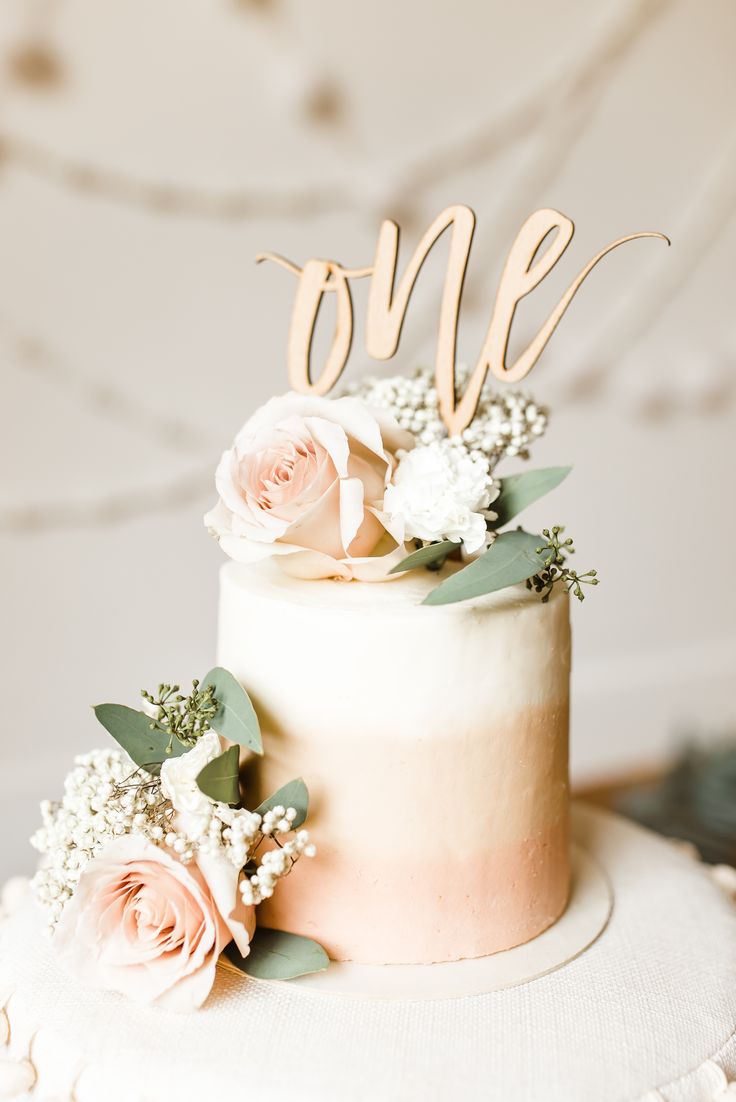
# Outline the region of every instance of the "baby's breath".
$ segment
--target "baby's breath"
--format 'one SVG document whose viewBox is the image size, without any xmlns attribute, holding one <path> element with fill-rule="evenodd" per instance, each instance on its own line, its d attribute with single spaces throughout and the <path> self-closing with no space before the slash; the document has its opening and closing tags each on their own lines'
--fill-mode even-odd
<svg viewBox="0 0 736 1102">
<path fill-rule="evenodd" d="M 74 768 L 65 779 L 64 796 L 59 802 L 45 801 L 41 804 L 42 826 L 32 837 L 31 844 L 44 856 L 33 882 L 39 901 L 48 908 L 51 922 L 57 921 L 66 902 L 75 891 L 82 872 L 91 859 L 96 856 L 109 839 L 136 832 L 158 845 L 171 829 L 173 809 L 162 795 L 158 780 L 139 770 L 123 750 L 94 750 L 76 758 Z"/>
<path fill-rule="evenodd" d="M 275 847 L 264 852 L 259 863 L 254 861 L 245 871 L 245 875 L 240 884 L 240 892 L 245 905 L 257 905 L 272 896 L 277 882 L 290 873 L 300 856 L 314 857 L 317 848 L 310 842 L 307 830 L 298 830 L 288 837 L 293 830 L 293 823 L 297 816 L 296 810 L 279 805 L 265 812 L 261 828 L 262 840 L 269 838 Z"/>
<path fill-rule="evenodd" d="M 454 442 L 463 444 L 468 450 L 483 453 L 492 469 L 503 457 L 529 458 L 531 444 L 546 431 L 548 411 L 520 391 L 495 392 L 487 384 L 483 389 L 476 413 L 470 425 L 458 436 L 452 438 Z M 368 376 L 352 384 L 347 390 L 368 404 L 390 411 L 402 427 L 412 433 L 420 445 L 433 443 L 447 438 L 447 430 L 439 413 L 437 392 L 432 372 L 421 367 L 410 376 L 394 376 L 383 378 Z M 461 391 L 469 378 L 468 367 L 458 366 L 458 386 Z"/>
</svg>

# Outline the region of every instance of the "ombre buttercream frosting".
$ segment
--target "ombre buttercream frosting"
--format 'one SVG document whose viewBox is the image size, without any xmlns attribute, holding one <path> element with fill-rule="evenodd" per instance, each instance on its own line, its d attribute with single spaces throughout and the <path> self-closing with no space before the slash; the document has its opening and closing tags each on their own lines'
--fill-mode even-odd
<svg viewBox="0 0 736 1102">
<path fill-rule="evenodd" d="M 247 800 L 249 806 L 295 776 L 304 776 L 311 794 L 310 829 L 319 855 L 285 880 L 263 908 L 261 923 L 317 938 L 334 959 L 379 963 L 426 963 L 483 956 L 526 942 L 552 924 L 564 910 L 569 892 L 568 802 L 569 605 L 566 593 L 555 590 L 546 604 L 522 585 L 459 604 L 431 607 L 420 603 L 443 575 L 420 570 L 382 583 L 300 580 L 287 576 L 273 563 L 246 566 L 228 562 L 221 571 L 218 661 L 237 676 L 250 694 L 261 720 L 265 752 Z"/>
</svg>

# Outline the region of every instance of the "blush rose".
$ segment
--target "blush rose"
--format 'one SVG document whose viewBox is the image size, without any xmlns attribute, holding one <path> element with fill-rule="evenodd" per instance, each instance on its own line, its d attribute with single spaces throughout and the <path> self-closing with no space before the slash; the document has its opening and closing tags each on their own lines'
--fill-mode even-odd
<svg viewBox="0 0 736 1102">
<path fill-rule="evenodd" d="M 233 915 L 222 916 L 206 878 L 195 863 L 185 865 L 138 834 L 129 834 L 113 840 L 84 868 L 74 897 L 66 904 L 53 939 L 65 966 L 77 978 L 91 986 L 118 991 L 137 1003 L 155 1003 L 173 1011 L 188 1012 L 202 1005 L 213 985 L 217 958 L 232 936 Z M 247 952 L 247 942 L 255 928 L 253 909 L 243 909 L 240 943 Z"/>
<path fill-rule="evenodd" d="M 389 413 L 369 408 L 356 398 L 331 399 L 290 393 L 269 401 L 249 419 L 236 437 L 233 447 L 223 454 L 215 476 L 220 500 L 204 521 L 230 558 L 248 562 L 275 555 L 290 574 L 307 578 L 335 577 L 368 580 L 381 579 L 402 556 L 401 533 L 382 508 L 384 495 L 396 465 L 396 451 L 410 449 L 414 442 Z"/>
</svg>

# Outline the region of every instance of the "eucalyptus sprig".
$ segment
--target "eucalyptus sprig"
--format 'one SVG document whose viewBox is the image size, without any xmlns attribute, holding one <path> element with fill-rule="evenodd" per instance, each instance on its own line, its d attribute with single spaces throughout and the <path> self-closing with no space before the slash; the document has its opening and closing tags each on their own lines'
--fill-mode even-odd
<svg viewBox="0 0 736 1102">
<path fill-rule="evenodd" d="M 228 742 L 243 747 L 256 754 L 262 754 L 263 750 L 258 718 L 247 694 L 233 675 L 219 666 L 209 671 L 202 681 L 193 680 L 191 693 L 186 697 L 177 684 L 160 683 L 156 694 L 144 689 L 140 694 L 150 707 L 147 711 L 138 711 L 123 705 L 108 703 L 94 706 L 95 716 L 108 732 L 123 748 L 137 766 L 155 777 L 166 759 L 182 755 L 194 746 L 200 737 L 211 729 Z"/>
<path fill-rule="evenodd" d="M 192 692 L 187 696 L 182 695 L 179 685 L 159 684 L 156 695 L 146 690 L 141 690 L 141 697 L 157 710 L 151 725 L 152 730 L 159 729 L 169 733 L 169 751 L 175 738 L 185 746 L 192 747 L 200 737 L 208 731 L 219 707 L 219 703 L 215 695 L 215 686 L 211 683 L 201 690 L 199 680 L 194 679 L 192 683 Z"/>
<path fill-rule="evenodd" d="M 573 538 L 560 539 L 564 531 L 564 526 L 555 526 L 551 529 L 543 529 L 542 534 L 546 542 L 535 550 L 546 560 L 546 566 L 536 574 L 526 580 L 526 586 L 542 596 L 542 602 L 547 603 L 554 586 L 560 583 L 580 601 L 584 600 L 583 585 L 597 586 L 599 582 L 595 568 L 581 574 L 566 565 L 567 557 L 575 553 Z"/>
</svg>

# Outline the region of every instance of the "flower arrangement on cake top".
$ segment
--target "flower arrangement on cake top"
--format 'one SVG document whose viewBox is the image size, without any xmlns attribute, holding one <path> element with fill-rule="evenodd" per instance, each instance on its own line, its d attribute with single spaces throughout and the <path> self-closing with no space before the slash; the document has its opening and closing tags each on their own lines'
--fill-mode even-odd
<svg viewBox="0 0 736 1102">
<path fill-rule="evenodd" d="M 425 599 L 426 604 L 449 604 L 524 582 L 547 599 L 554 585 L 560 583 L 582 601 L 582 584 L 597 585 L 596 571 L 577 574 L 565 561 L 574 551 L 571 539 L 560 540 L 561 526 L 536 534 L 507 526 L 521 510 L 558 485 L 569 474 L 569 467 L 548 468 L 499 477 L 495 468 L 506 457 L 529 458 L 531 443 L 545 432 L 548 412 L 519 391 L 498 394 L 485 387 L 474 419 L 460 435 L 450 437 L 439 413 L 436 388 L 431 373 L 419 369 L 413 377 L 367 378 L 352 386 L 346 396 L 335 398 L 290 393 L 270 400 L 247 421 L 218 465 L 215 478 L 219 499 L 204 521 L 229 557 L 247 563 L 274 556 L 288 573 L 306 579 L 333 578 L 377 582 L 411 569 L 439 570 L 450 558 L 467 564 L 447 576 Z"/>
<path fill-rule="evenodd" d="M 287 979 L 327 967 L 325 951 L 309 938 L 257 927 L 256 910 L 303 856 L 313 857 L 316 850 L 303 826 L 308 810 L 308 791 L 301 778 L 292 781 L 251 811 L 242 804 L 239 776 L 240 747 L 262 755 L 259 721 L 246 693 L 228 671 L 216 667 L 185 697 L 176 685 L 160 685 L 156 694 L 144 691 L 145 711 L 107 703 L 95 708 L 96 717 L 119 745 L 77 757 L 61 801 L 42 804 L 42 825 L 31 841 L 43 857 L 33 882 L 38 899 L 48 910 L 53 943 L 68 971 L 90 986 L 118 991 L 135 1001 L 186 1012 L 201 1005 L 213 985 L 217 960 L 224 954 L 231 965 L 252 976 Z"/>
</svg>

